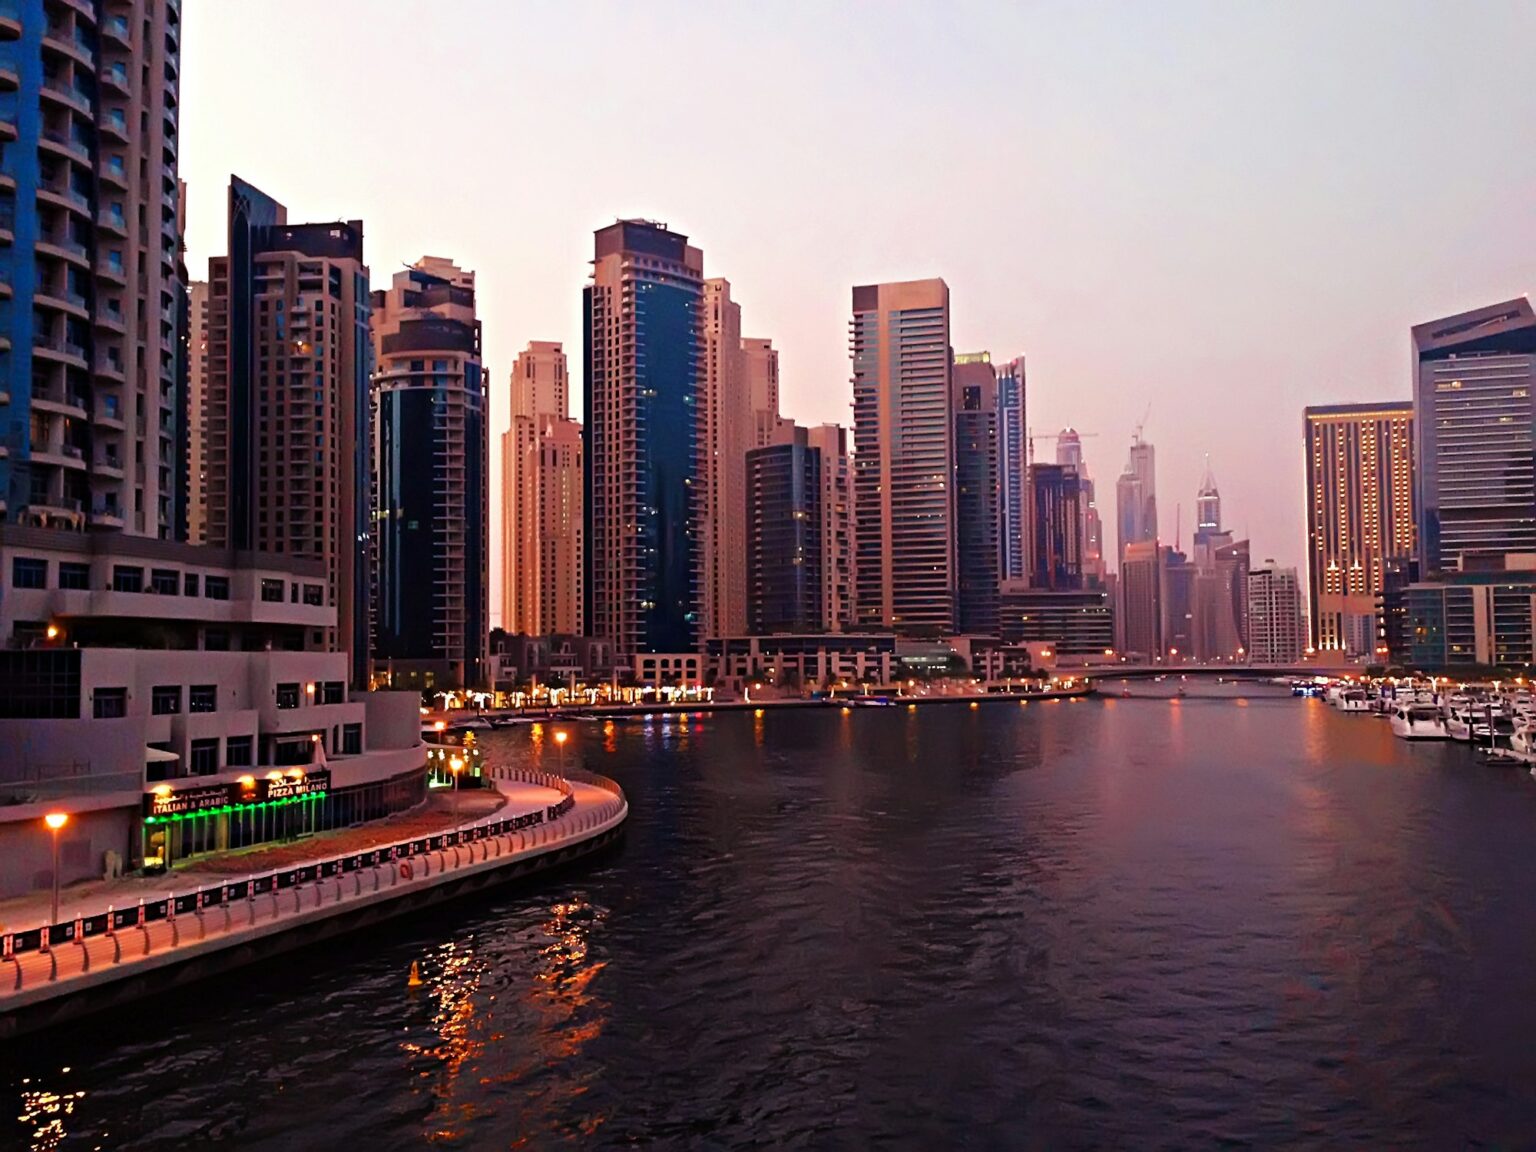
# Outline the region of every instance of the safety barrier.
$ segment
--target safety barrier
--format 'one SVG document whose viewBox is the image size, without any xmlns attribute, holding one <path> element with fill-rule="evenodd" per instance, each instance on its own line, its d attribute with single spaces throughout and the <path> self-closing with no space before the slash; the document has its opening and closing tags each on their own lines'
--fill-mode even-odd
<svg viewBox="0 0 1536 1152">
<path fill-rule="evenodd" d="M 81 971 L 90 971 L 91 941 L 101 937 L 112 938 L 113 964 L 123 959 L 121 933 L 142 933 L 142 955 L 151 951 L 151 932 L 159 925 L 169 926 L 172 945 L 180 943 L 177 918 L 196 917 L 199 937 L 207 930 L 202 918 L 207 911 L 223 911 L 225 928 L 229 928 L 236 905 L 245 902 L 247 924 L 255 925 L 258 898 L 270 898 L 274 920 L 291 895 L 293 912 L 302 910 L 306 888 L 314 893 L 313 907 L 322 906 L 326 881 L 336 884 L 332 903 L 344 900 L 344 880 L 351 878 L 353 895 L 363 895 L 363 874 L 370 874 L 369 892 L 381 889 L 380 869 L 387 867 L 391 885 L 414 879 L 416 875 L 433 876 L 458 865 L 503 855 L 502 837 L 517 837 L 512 853 L 555 840 L 545 828 L 568 814 L 577 803 L 570 781 L 558 776 L 518 769 L 501 771 L 497 777 L 547 787 L 562 793 L 559 802 L 523 813 L 244 879 L 216 883 L 200 889 L 75 918 L 65 922 L 0 935 L 0 962 L 14 966 L 14 980 L 7 979 L 0 969 L 0 992 L 23 988 L 22 958 L 34 954 L 50 954 L 72 943 L 82 950 Z M 624 810 L 622 791 L 605 777 L 586 781 L 620 798 L 617 805 L 607 802 L 579 815 L 569 832 L 578 833 L 597 828 Z M 57 979 L 58 959 L 51 954 L 48 980 Z M 445 854 L 454 852 L 451 865 Z M 461 849 L 469 859 L 460 861 Z"/>
</svg>

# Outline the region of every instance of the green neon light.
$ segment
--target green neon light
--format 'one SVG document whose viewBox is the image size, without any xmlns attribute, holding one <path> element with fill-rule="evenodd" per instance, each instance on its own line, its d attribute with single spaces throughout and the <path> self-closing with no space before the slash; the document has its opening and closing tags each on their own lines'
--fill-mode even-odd
<svg viewBox="0 0 1536 1152">
<path fill-rule="evenodd" d="M 284 798 L 259 803 L 239 804 L 189 813 L 177 813 L 164 816 L 148 816 L 143 819 L 146 824 L 153 824 L 165 822 L 176 822 L 184 820 L 223 814 L 250 812 L 269 807 L 273 808 L 323 799 L 329 793 L 324 790 L 302 796 Z"/>
</svg>

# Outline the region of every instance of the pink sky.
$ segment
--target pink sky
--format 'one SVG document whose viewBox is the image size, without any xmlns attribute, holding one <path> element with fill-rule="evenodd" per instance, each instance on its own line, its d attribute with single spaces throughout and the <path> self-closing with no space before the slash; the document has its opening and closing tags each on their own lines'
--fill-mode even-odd
<svg viewBox="0 0 1536 1152">
<path fill-rule="evenodd" d="M 1408 396 L 1410 324 L 1531 291 L 1536 250 L 1536 88 L 1528 80 L 1536 6 L 1487 2 L 1470 18 L 1452 4 L 940 4 L 778 2 L 762 5 L 261 0 L 185 6 L 181 167 L 190 189 L 189 255 L 195 276 L 223 246 L 224 187 L 234 171 L 285 202 L 294 221 L 362 217 L 375 286 L 421 254 L 445 255 L 478 272 L 496 440 L 507 419 L 507 372 L 528 339 L 565 341 L 579 412 L 580 299 L 594 228 L 631 214 L 665 220 L 704 249 L 707 274 L 731 279 L 748 335 L 772 337 L 781 352 L 785 414 L 805 422 L 850 420 L 846 324 L 851 284 L 940 275 L 951 285 L 955 350 L 1029 357 L 1031 425 L 1043 433 L 1069 423 L 1099 435 L 1084 445 L 1112 523 L 1112 491 L 1133 427 L 1149 404 L 1165 539 L 1181 503 L 1186 547 L 1204 453 L 1210 453 L 1230 526 L 1253 537 L 1255 558 L 1304 559 L 1300 422 L 1304 404 Z"/>
</svg>

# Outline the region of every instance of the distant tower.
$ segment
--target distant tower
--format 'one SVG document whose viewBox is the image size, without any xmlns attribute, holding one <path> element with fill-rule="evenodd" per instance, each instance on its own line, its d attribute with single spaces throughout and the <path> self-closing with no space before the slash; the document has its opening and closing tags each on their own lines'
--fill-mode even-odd
<svg viewBox="0 0 1536 1152">
<path fill-rule="evenodd" d="M 1158 540 L 1158 528 L 1155 489 L 1155 457 L 1153 445 L 1141 439 L 1139 429 L 1134 436 L 1127 464 L 1116 484 L 1119 558 L 1123 564 L 1127 547 L 1132 544 Z"/>
<path fill-rule="evenodd" d="M 954 507 L 956 550 L 956 630 L 965 633 L 996 635 L 998 623 L 999 549 L 1000 510 L 999 506 L 998 379 L 987 352 L 954 356 L 951 397 L 954 411 Z"/>
<path fill-rule="evenodd" d="M 1079 544 L 1081 556 L 1081 573 L 1083 585 L 1090 587 L 1103 586 L 1105 571 L 1103 556 L 1103 525 L 1097 508 L 1094 484 L 1087 470 L 1083 452 L 1081 436 L 1075 429 L 1069 427 L 1062 430 L 1057 439 L 1056 463 L 1074 469 L 1078 479 Z"/>
<path fill-rule="evenodd" d="M 1198 546 L 1203 537 L 1221 532 L 1221 500 L 1207 455 L 1205 462 L 1205 472 L 1196 500 L 1197 524 L 1195 540 Z"/>
<path fill-rule="evenodd" d="M 1028 516 L 1028 476 L 1025 359 L 1021 356 L 997 365 L 998 446 L 1000 525 L 1000 559 L 1002 579 L 1015 581 L 1025 579 L 1027 574 L 1029 525 Z"/>
</svg>

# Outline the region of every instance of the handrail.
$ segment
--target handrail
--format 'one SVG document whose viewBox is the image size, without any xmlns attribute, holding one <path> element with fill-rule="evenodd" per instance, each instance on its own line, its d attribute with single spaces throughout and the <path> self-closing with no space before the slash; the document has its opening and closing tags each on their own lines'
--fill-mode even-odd
<svg viewBox="0 0 1536 1152">
<path fill-rule="evenodd" d="M 232 882 L 219 882 L 188 892 L 170 894 L 158 901 L 139 900 L 137 905 L 125 909 L 109 906 L 108 910 L 24 931 L 0 933 L 0 962 L 17 963 L 16 988 L 21 988 L 20 956 L 32 953 L 47 953 L 59 946 L 130 929 L 211 907 L 229 908 L 232 902 L 280 892 L 366 870 L 515 833 L 524 833 L 564 817 L 575 805 L 574 788 L 563 776 L 524 769 L 501 769 L 495 778 L 521 781 L 559 790 L 562 800 L 515 816 L 485 819 L 447 831 L 396 842 L 364 851 L 310 862 Z M 590 782 L 623 798 L 615 783 L 597 777 Z M 424 862 L 424 874 L 431 875 L 431 865 Z M 607 804 L 599 815 L 606 820 Z"/>
</svg>

